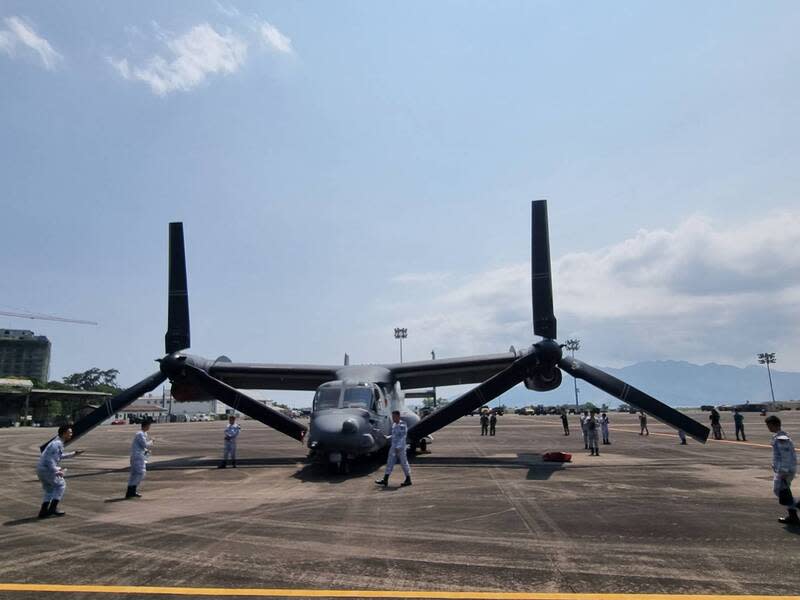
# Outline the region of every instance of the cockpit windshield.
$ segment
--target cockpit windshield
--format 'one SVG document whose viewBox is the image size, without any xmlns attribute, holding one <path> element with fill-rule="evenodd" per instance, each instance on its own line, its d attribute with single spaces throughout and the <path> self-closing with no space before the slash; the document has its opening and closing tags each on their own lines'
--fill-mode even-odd
<svg viewBox="0 0 800 600">
<path fill-rule="evenodd" d="M 343 405 L 344 408 L 363 408 L 368 410 L 372 410 L 373 396 L 373 389 L 370 387 L 361 386 L 359 387 L 351 387 L 345 389 L 345 395 Z"/>
<path fill-rule="evenodd" d="M 339 399 L 341 391 L 341 387 L 329 387 L 318 389 L 315 396 L 313 410 L 315 411 L 338 408 L 339 406 Z"/>
</svg>

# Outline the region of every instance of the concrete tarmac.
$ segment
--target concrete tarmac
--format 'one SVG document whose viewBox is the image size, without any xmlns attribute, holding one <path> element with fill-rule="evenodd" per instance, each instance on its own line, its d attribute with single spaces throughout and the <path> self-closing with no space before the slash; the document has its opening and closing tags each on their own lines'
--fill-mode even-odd
<svg viewBox="0 0 800 600">
<path fill-rule="evenodd" d="M 650 594 L 785 595 L 800 593 L 800 530 L 783 526 L 776 519 L 784 514 L 771 492 L 769 433 L 756 412 L 744 415 L 748 443 L 736 443 L 729 413 L 722 416 L 728 440 L 680 446 L 676 432 L 650 419 L 650 436 L 640 436 L 637 416 L 611 413 L 611 442 L 594 458 L 584 450 L 577 418 L 571 415 L 572 436 L 564 437 L 558 417 L 502 416 L 495 437 L 481 437 L 478 417 L 466 417 L 436 434 L 430 453 L 412 460 L 413 487 L 398 488 L 403 475 L 398 466 L 387 490 L 373 484 L 384 468 L 376 461 L 358 463 L 347 477 L 307 464 L 304 446 L 254 421 L 242 421 L 238 469 L 216 469 L 222 450 L 224 422 L 152 425 L 151 436 L 156 440 L 140 500 L 122 500 L 127 480 L 128 450 L 137 426 L 102 426 L 70 446 L 87 452 L 62 464 L 67 468 L 66 517 L 37 520 L 41 489 L 34 472 L 39 445 L 55 432 L 49 429 L 0 429 L 0 597 L 16 600 L 56 596 L 36 588 L 45 584 L 132 586 L 129 590 L 66 588 L 59 594 L 71 598 L 154 598 L 147 586 L 198 588 L 257 589 L 275 597 L 288 588 L 301 596 L 323 596 L 330 590 L 351 591 L 351 597 L 377 597 L 380 591 L 394 591 L 393 597 L 411 597 L 410 590 L 429 593 L 431 597 L 454 597 L 459 592 L 551 597 L 556 593 Z M 543 463 L 541 454 L 551 449 L 573 452 L 572 464 Z M 800 412 L 780 412 L 786 430 L 800 440 Z M 15 590 L 1 584 L 31 584 L 29 590 Z M 707 424 L 707 413 L 695 414 Z"/>
</svg>

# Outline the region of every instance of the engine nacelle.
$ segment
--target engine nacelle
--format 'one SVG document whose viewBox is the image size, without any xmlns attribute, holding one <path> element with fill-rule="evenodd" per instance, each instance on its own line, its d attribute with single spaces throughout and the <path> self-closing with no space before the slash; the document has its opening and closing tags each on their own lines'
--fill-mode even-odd
<svg viewBox="0 0 800 600">
<path fill-rule="evenodd" d="M 559 368 L 554 368 L 548 373 L 540 372 L 524 380 L 524 384 L 528 389 L 539 392 L 554 390 L 559 387 L 562 381 L 562 374 Z"/>
</svg>

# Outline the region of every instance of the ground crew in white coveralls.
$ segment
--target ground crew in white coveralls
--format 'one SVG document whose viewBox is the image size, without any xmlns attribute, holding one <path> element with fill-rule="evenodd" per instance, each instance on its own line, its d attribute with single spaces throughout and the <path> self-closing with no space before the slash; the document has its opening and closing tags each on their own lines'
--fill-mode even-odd
<svg viewBox="0 0 800 600">
<path fill-rule="evenodd" d="M 603 442 L 604 445 L 610 445 L 609 432 L 609 419 L 605 411 L 601 416 L 600 420 Z"/>
<path fill-rule="evenodd" d="M 132 442 L 130 456 L 130 472 L 127 490 L 125 498 L 142 497 L 137 491 L 137 488 L 145 476 L 147 459 L 150 453 L 150 448 L 153 444 L 154 440 L 150 439 L 148 435 L 151 422 L 146 420 L 141 423 L 141 431 L 137 432 Z"/>
<path fill-rule="evenodd" d="M 387 486 L 389 478 L 396 462 L 399 460 L 403 471 L 406 477 L 401 486 L 408 486 L 412 485 L 410 474 L 410 469 L 406 454 L 406 447 L 407 425 L 401 420 L 399 411 L 392 411 L 392 418 L 393 422 L 391 430 L 389 451 L 385 474 L 383 478 L 375 481 L 377 485 Z"/>
<path fill-rule="evenodd" d="M 241 429 L 240 425 L 236 421 L 235 415 L 230 415 L 228 419 L 228 425 L 225 429 L 224 434 L 224 454 L 223 459 L 218 468 L 226 468 L 228 459 L 232 460 L 232 467 L 236 469 L 236 451 L 237 439 L 240 433 Z"/>
<path fill-rule="evenodd" d="M 585 449 L 589 449 L 588 437 L 587 432 L 587 428 L 588 412 L 584 411 L 580 417 L 580 424 L 582 432 L 584 444 L 585 444 Z"/>
<path fill-rule="evenodd" d="M 84 451 L 64 452 L 64 446 L 72 437 L 72 428 L 68 425 L 61 425 L 58 430 L 56 438 L 49 442 L 39 459 L 37 466 L 37 475 L 42 485 L 43 491 L 43 498 L 38 518 L 45 518 L 51 516 L 62 517 L 65 513 L 57 509 L 58 503 L 62 500 L 66 486 L 64 478 L 64 471 L 60 465 L 60 460 L 80 455 Z"/>
<path fill-rule="evenodd" d="M 789 516 L 779 518 L 779 522 L 790 525 L 800 525 L 800 519 L 797 512 L 798 505 L 793 497 L 790 487 L 796 473 L 797 465 L 796 453 L 793 441 L 781 428 L 781 420 L 776 416 L 771 416 L 764 419 L 769 431 L 774 434 L 772 439 L 773 455 L 772 467 L 774 473 L 773 482 L 773 492 L 778 497 L 779 503 L 787 509 Z"/>
</svg>

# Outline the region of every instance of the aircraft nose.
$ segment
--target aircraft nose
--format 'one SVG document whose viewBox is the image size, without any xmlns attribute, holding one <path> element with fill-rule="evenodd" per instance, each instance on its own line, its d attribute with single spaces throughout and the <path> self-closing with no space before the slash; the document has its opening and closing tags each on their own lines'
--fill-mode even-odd
<svg viewBox="0 0 800 600">
<path fill-rule="evenodd" d="M 359 430 L 358 424 L 354 418 L 348 418 L 343 421 L 341 431 L 344 433 L 355 433 Z"/>
</svg>

